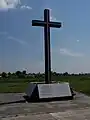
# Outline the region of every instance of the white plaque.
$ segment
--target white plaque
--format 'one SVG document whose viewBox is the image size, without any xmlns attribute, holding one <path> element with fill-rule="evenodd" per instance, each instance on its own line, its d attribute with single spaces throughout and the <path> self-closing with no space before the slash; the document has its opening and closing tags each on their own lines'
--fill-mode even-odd
<svg viewBox="0 0 90 120">
<path fill-rule="evenodd" d="M 72 96 L 70 89 L 69 83 L 60 83 L 58 84 L 38 84 L 39 93 L 39 97 L 42 98 L 48 98 L 59 97 L 63 97 Z"/>
</svg>

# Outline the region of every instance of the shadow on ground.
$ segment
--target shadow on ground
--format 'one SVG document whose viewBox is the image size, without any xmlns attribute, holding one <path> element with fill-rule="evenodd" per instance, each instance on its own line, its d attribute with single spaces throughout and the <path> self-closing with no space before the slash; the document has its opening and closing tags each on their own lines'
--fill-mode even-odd
<svg viewBox="0 0 90 120">
<path fill-rule="evenodd" d="M 27 96 L 25 95 L 21 97 L 25 98 L 23 100 L 19 100 L 15 101 L 17 100 L 13 101 L 5 102 L 1 102 L 0 105 L 4 105 L 18 103 L 24 103 L 28 102 L 29 103 L 33 103 L 46 102 L 58 101 L 62 101 L 73 100 L 73 96 L 69 97 L 56 98 L 42 99 L 37 99 L 33 98 L 31 99 Z"/>
<path fill-rule="evenodd" d="M 0 105 L 4 105 L 17 103 L 25 103 L 27 101 L 25 100 L 21 100 L 17 101 L 5 102 L 0 103 Z"/>
</svg>

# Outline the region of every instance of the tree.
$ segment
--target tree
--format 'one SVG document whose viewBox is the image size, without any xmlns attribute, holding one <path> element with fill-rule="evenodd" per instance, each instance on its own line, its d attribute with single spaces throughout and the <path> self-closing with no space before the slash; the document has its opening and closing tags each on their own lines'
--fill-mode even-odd
<svg viewBox="0 0 90 120">
<path fill-rule="evenodd" d="M 21 75 L 21 71 L 16 71 L 16 75 L 19 77 Z"/>
<path fill-rule="evenodd" d="M 2 72 L 2 77 L 5 78 L 7 77 L 7 74 L 4 72 Z"/>
<path fill-rule="evenodd" d="M 9 71 L 8 76 L 11 76 L 11 73 Z"/>
<path fill-rule="evenodd" d="M 63 73 L 64 76 L 67 76 L 68 74 L 68 72 Z"/>
<path fill-rule="evenodd" d="M 26 70 L 25 70 L 21 73 L 24 75 L 26 75 Z"/>
</svg>

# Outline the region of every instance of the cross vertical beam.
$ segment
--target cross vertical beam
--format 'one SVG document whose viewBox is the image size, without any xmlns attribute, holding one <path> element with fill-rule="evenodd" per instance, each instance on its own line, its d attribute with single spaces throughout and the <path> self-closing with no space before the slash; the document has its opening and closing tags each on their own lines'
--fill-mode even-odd
<svg viewBox="0 0 90 120">
<path fill-rule="evenodd" d="M 45 48 L 45 83 L 48 84 L 51 82 L 51 62 L 50 49 L 50 29 L 49 24 L 48 24 L 50 20 L 49 19 L 49 10 L 44 10 L 44 20 L 46 23 L 45 27 L 44 28 L 44 34 Z"/>
<path fill-rule="evenodd" d="M 39 26 L 44 27 L 44 35 L 45 49 L 45 83 L 48 84 L 51 82 L 51 57 L 50 52 L 51 54 L 50 47 L 50 27 L 60 28 L 61 27 L 61 23 L 59 22 L 51 22 L 50 19 L 49 11 L 50 10 L 46 9 L 44 11 L 44 21 L 36 20 L 32 20 L 32 26 Z"/>
</svg>

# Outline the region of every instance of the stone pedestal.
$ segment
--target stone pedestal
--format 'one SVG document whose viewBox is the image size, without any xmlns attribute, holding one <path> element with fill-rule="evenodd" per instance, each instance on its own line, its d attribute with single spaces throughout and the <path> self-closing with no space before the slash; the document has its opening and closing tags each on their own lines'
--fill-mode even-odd
<svg viewBox="0 0 90 120">
<path fill-rule="evenodd" d="M 69 85 L 70 84 L 66 82 L 64 83 L 57 83 L 47 84 L 41 83 L 43 84 L 38 83 L 40 84 L 36 83 L 31 83 L 29 84 L 27 89 L 26 92 L 26 96 L 25 98 L 28 102 L 33 101 L 46 101 L 61 100 L 69 100 L 73 99 L 73 92 Z"/>
</svg>

